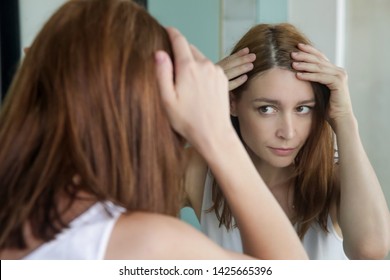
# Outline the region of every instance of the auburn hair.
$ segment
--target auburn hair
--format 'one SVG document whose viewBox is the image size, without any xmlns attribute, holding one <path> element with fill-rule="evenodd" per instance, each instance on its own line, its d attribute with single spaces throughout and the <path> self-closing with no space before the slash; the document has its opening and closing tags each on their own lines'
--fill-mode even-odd
<svg viewBox="0 0 390 280">
<path fill-rule="evenodd" d="M 328 88 L 322 84 L 311 82 L 315 98 L 315 107 L 313 111 L 313 120 L 310 134 L 306 142 L 298 154 L 294 163 L 295 171 L 292 179 L 294 183 L 294 196 L 293 201 L 296 213 L 295 221 L 298 226 L 298 234 L 302 239 L 309 226 L 314 222 L 318 222 L 323 230 L 327 232 L 327 219 L 331 202 L 335 195 L 336 190 L 333 180 L 334 154 L 334 138 L 332 129 L 326 120 L 326 115 L 330 93 Z M 297 28 L 287 23 L 280 24 L 260 24 L 253 27 L 239 40 L 232 50 L 232 54 L 246 47 L 257 56 L 252 70 L 247 73 L 248 81 L 231 92 L 237 100 L 247 88 L 252 79 L 268 70 L 276 67 L 296 72 L 292 67 L 291 53 L 298 50 L 298 43 L 312 44 Z M 215 211 L 221 227 L 223 224 L 228 230 L 234 226 L 232 214 L 222 192 L 214 179 L 213 186 L 213 205 L 208 211 Z M 240 132 L 239 121 L 237 117 L 231 116 L 232 122 L 237 132 L 241 137 Z"/>
<path fill-rule="evenodd" d="M 110 201 L 130 211 L 137 210 L 177 215 L 181 204 L 182 177 L 184 173 L 184 140 L 172 130 L 161 100 L 155 72 L 155 51 L 164 50 L 172 56 L 171 44 L 166 30 L 139 5 L 129 0 L 77 0 L 66 2 L 46 23 L 34 41 L 19 69 L 8 92 L 0 114 L 0 225 L 0 249 L 26 247 L 23 229 L 26 223 L 31 223 L 33 237 L 48 241 L 68 225 L 58 208 L 59 197 L 66 195 L 72 203 L 77 199 L 77 191 L 87 192 L 98 201 Z M 72 179 L 76 174 L 81 184 L 75 184 Z"/>
</svg>

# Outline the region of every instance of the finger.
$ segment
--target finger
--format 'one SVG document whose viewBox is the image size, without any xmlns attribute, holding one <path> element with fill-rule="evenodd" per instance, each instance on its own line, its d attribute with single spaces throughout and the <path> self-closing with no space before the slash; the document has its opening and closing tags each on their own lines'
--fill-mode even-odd
<svg viewBox="0 0 390 280">
<path fill-rule="evenodd" d="M 245 48 L 240 50 L 235 53 L 232 54 L 228 56 L 221 60 L 218 64 L 220 63 L 224 65 L 227 64 L 229 64 L 232 60 L 235 61 L 237 57 L 238 58 L 246 55 L 249 54 L 249 48 L 247 47 Z"/>
<path fill-rule="evenodd" d="M 254 67 L 253 63 L 248 63 L 235 67 L 231 69 L 225 70 L 225 73 L 228 79 L 229 80 L 233 79 L 242 75 L 248 72 L 254 68 Z"/>
<path fill-rule="evenodd" d="M 337 74 L 337 70 L 335 67 L 327 65 L 327 64 L 316 63 L 298 62 L 293 62 L 292 65 L 295 70 L 302 72 L 321 73 L 332 75 L 336 75 Z"/>
<path fill-rule="evenodd" d="M 194 60 L 193 55 L 189 44 L 185 37 L 176 29 L 171 27 L 167 28 L 168 33 L 171 41 L 174 55 L 175 59 L 175 65 L 177 66 L 181 64 L 184 60 L 184 62 Z"/>
<path fill-rule="evenodd" d="M 249 48 L 247 47 L 244 48 L 238 51 L 234 54 L 232 55 L 235 56 L 235 55 L 240 56 L 245 55 L 249 53 Z"/>
<path fill-rule="evenodd" d="M 298 79 L 307 81 L 316 82 L 326 85 L 329 87 L 329 85 L 337 84 L 337 80 L 336 76 L 322 73 L 312 73 L 302 72 L 298 72 L 297 75 L 296 75 Z"/>
<path fill-rule="evenodd" d="M 155 54 L 156 67 L 156 71 L 157 81 L 163 101 L 168 105 L 173 103 L 175 98 L 175 90 L 173 76 L 173 67 L 172 62 L 170 58 L 166 52 L 162 51 L 157 51 Z"/>
<path fill-rule="evenodd" d="M 300 51 L 298 52 L 293 52 L 292 51 L 291 56 L 295 61 L 313 63 L 317 63 L 326 62 L 321 58 L 315 55 L 305 52 Z"/>
<path fill-rule="evenodd" d="M 254 53 L 251 53 L 243 55 L 238 55 L 238 53 L 236 53 L 232 55 L 225 58 L 216 64 L 218 64 L 219 65 L 226 70 L 236 67 L 243 64 L 255 62 L 256 56 Z"/>
<path fill-rule="evenodd" d="M 235 79 L 229 81 L 229 91 L 231 91 L 237 88 L 243 84 L 248 80 L 248 76 L 247 75 L 243 75 Z"/>
<path fill-rule="evenodd" d="M 299 49 L 305 52 L 307 52 L 315 55 L 322 58 L 323 59 L 327 61 L 329 61 L 329 59 L 321 52 L 314 47 L 310 45 L 301 43 L 299 43 L 298 46 Z"/>
<path fill-rule="evenodd" d="M 240 50 L 235 53 L 234 53 L 227 57 L 229 60 L 229 58 L 234 59 L 238 57 L 246 56 L 250 52 L 248 47 L 246 47 Z"/>
<path fill-rule="evenodd" d="M 197 60 L 199 61 L 206 60 L 208 59 L 196 48 L 197 47 L 191 44 L 190 47 L 192 54 L 196 61 Z"/>
</svg>

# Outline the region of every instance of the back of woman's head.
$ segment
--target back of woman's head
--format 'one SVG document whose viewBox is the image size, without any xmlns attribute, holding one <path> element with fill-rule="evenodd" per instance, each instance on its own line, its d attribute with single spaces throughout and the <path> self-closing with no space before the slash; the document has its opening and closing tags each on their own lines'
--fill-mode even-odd
<svg viewBox="0 0 390 280">
<path fill-rule="evenodd" d="M 171 128 L 160 99 L 155 73 L 154 52 L 160 48 L 172 54 L 169 39 L 165 29 L 142 8 L 129 0 L 77 0 L 67 2 L 51 17 L 38 35 L 28 52 L 9 91 L 0 116 L 0 141 L 2 145 L 0 152 L 0 222 L 2 226 L 0 234 L 0 248 L 12 246 L 23 247 L 22 226 L 27 220 L 32 223 L 34 236 L 49 240 L 62 228 L 63 222 L 57 208 L 58 198 L 66 194 L 72 196 L 81 190 L 91 194 L 98 200 L 110 200 L 130 210 L 143 210 L 175 215 L 179 208 L 179 194 L 182 163 L 181 150 L 183 146 L 182 140 Z M 79 180 L 71 180 L 76 176 Z"/>
</svg>

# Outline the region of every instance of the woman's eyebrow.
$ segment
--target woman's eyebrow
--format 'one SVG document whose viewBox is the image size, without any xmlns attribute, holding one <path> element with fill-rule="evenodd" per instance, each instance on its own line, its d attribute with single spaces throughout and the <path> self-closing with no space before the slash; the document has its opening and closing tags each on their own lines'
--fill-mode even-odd
<svg viewBox="0 0 390 280">
<path fill-rule="evenodd" d="M 315 99 L 307 99 L 309 100 L 304 100 L 297 103 L 299 104 L 304 104 L 315 103 Z"/>
<path fill-rule="evenodd" d="M 256 98 L 251 101 L 253 102 L 261 102 L 273 104 L 278 105 L 280 104 L 280 101 L 272 99 L 266 98 Z"/>
<path fill-rule="evenodd" d="M 276 105 L 280 105 L 282 103 L 278 100 L 267 98 L 256 98 L 251 101 L 253 102 L 262 102 Z M 315 103 L 315 99 L 314 98 L 312 99 L 303 100 L 298 102 L 296 103 L 300 105 L 303 104 L 308 104 Z"/>
</svg>

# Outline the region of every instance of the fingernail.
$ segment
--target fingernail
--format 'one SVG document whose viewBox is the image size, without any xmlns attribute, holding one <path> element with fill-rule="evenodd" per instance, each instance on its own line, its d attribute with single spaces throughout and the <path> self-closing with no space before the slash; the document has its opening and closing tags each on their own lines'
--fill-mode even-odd
<svg viewBox="0 0 390 280">
<path fill-rule="evenodd" d="M 164 53 L 165 52 L 159 51 L 158 50 L 155 54 L 155 59 L 157 63 L 163 63 L 166 57 Z"/>
<path fill-rule="evenodd" d="M 242 81 L 246 81 L 248 77 L 246 74 L 243 75 L 238 78 Z"/>
<path fill-rule="evenodd" d="M 249 59 L 250 59 L 253 60 L 251 59 L 255 60 L 256 59 L 256 55 L 254 53 L 250 53 L 249 55 Z"/>
</svg>

